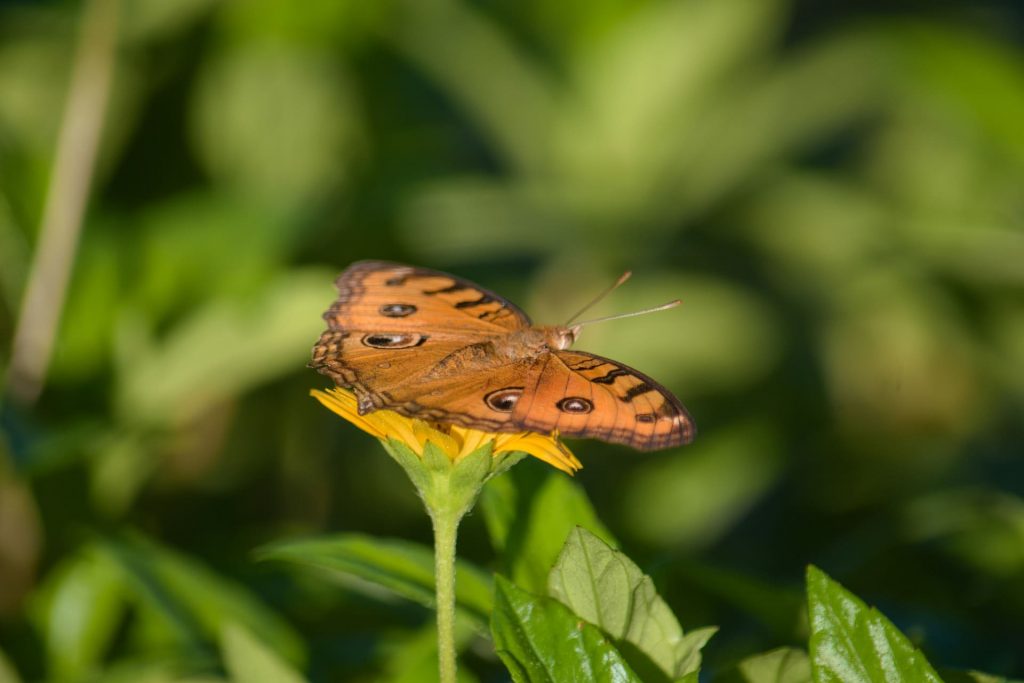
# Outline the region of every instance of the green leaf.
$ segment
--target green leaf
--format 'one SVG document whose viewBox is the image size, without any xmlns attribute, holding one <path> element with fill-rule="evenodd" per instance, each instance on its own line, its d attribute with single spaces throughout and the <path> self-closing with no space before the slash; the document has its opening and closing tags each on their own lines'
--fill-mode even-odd
<svg viewBox="0 0 1024 683">
<path fill-rule="evenodd" d="M 431 549 L 416 543 L 394 539 L 382 539 L 356 534 L 340 534 L 332 536 L 274 544 L 260 551 L 260 558 L 289 561 L 327 571 L 328 576 L 350 586 L 360 580 L 381 586 L 397 594 L 428 606 L 434 605 L 434 559 Z M 492 608 L 491 581 L 485 572 L 467 562 L 457 561 L 456 595 L 457 607 L 479 625 L 486 625 Z"/>
<path fill-rule="evenodd" d="M 890 621 L 874 608 L 869 608 L 857 597 L 832 580 L 820 570 L 812 566 L 807 570 L 807 587 L 811 633 L 809 649 L 815 683 L 864 683 L 886 681 L 941 683 L 941 679 L 924 657 Z"/>
<path fill-rule="evenodd" d="M 810 661 L 805 651 L 793 648 L 784 647 L 743 659 L 730 673 L 723 677 L 722 683 L 811 683 L 811 670 Z"/>
<path fill-rule="evenodd" d="M 627 683 L 640 681 L 620 654 L 597 628 L 581 620 L 562 604 L 554 600 L 536 596 L 519 588 L 501 576 L 496 576 L 495 610 L 492 615 L 491 628 L 497 652 L 510 671 L 515 683 L 592 683 Z"/>
<path fill-rule="evenodd" d="M 563 474 L 546 467 L 519 466 L 488 483 L 481 500 L 485 521 L 493 543 L 501 551 L 509 573 L 516 584 L 538 593 L 547 593 L 548 574 L 557 558 L 570 531 L 578 526 L 589 529 L 607 542 L 614 543 L 613 537 L 600 521 L 581 487 Z"/>
<path fill-rule="evenodd" d="M 668 606 L 657 593 L 652 580 L 624 554 L 611 548 L 592 533 L 577 527 L 570 534 L 549 578 L 549 594 L 570 608 L 580 617 L 599 627 L 612 638 L 633 645 L 645 659 L 644 666 L 634 661 L 634 668 L 642 672 L 654 665 L 667 680 L 674 680 L 700 669 L 700 650 L 713 633 L 715 629 L 702 629 L 686 637 L 676 618 Z M 651 674 L 646 674 L 645 679 L 653 678 Z M 628 657 L 630 649 L 623 649 Z"/>
<path fill-rule="evenodd" d="M 234 683 L 304 683 L 304 678 L 292 669 L 274 653 L 245 629 L 235 623 L 228 623 L 221 634 L 221 646 L 227 671 Z"/>
<path fill-rule="evenodd" d="M 696 683 L 702 662 L 702 650 L 707 643 L 718 631 L 718 627 L 713 626 L 694 629 L 684 635 L 676 650 L 680 655 L 676 669 L 685 672 L 680 680 L 692 680 Z"/>
</svg>

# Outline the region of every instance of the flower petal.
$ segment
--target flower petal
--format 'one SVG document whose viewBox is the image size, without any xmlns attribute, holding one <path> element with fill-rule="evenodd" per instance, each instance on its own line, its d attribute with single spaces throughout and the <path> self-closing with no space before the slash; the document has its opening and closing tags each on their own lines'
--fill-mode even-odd
<svg viewBox="0 0 1024 683">
<path fill-rule="evenodd" d="M 495 440 L 495 434 L 453 425 L 451 428 L 451 435 L 461 444 L 458 453 L 457 460 L 477 450 L 486 442 L 490 440 Z"/>
<path fill-rule="evenodd" d="M 333 388 L 326 392 L 315 389 L 311 390 L 310 394 L 331 411 L 350 422 L 362 430 L 379 439 L 386 439 L 386 432 L 378 427 L 375 420 L 370 420 L 358 413 L 357 402 L 352 393 Z"/>
<path fill-rule="evenodd" d="M 416 423 L 421 421 L 411 419 L 389 410 L 377 410 L 371 414 L 388 438 L 392 438 L 402 442 L 419 455 L 423 455 L 423 445 L 426 441 L 419 438 L 416 431 Z"/>
<path fill-rule="evenodd" d="M 557 434 L 547 435 L 529 432 L 513 433 L 492 433 L 453 425 L 444 431 L 423 420 L 406 417 L 394 411 L 382 409 L 360 416 L 355 395 L 350 390 L 334 387 L 327 391 L 311 390 L 310 394 L 326 407 L 364 431 L 381 440 L 396 439 L 422 457 L 426 442 L 431 441 L 455 462 L 492 441 L 492 454 L 516 451 L 525 452 L 571 475 L 582 468 L 582 464 L 559 440 Z"/>
<path fill-rule="evenodd" d="M 519 451 L 525 452 L 571 475 L 583 467 L 581 462 L 558 440 L 557 436 L 547 436 L 540 434 L 526 432 L 512 435 L 501 435 L 495 438 L 494 452 Z"/>
<path fill-rule="evenodd" d="M 455 438 L 434 428 L 424 421 L 412 419 L 413 432 L 421 445 L 420 450 L 421 454 L 427 441 L 431 442 L 445 453 L 450 460 L 456 460 L 459 454 L 459 444 Z"/>
</svg>

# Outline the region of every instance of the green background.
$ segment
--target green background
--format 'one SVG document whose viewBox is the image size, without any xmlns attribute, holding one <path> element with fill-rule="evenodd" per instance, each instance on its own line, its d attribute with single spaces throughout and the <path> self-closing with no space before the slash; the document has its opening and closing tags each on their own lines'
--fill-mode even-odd
<svg viewBox="0 0 1024 683">
<path fill-rule="evenodd" d="M 118 52 L 93 189 L 44 392 L 36 403 L 4 400 L 0 425 L 0 651 L 25 680 L 79 680 L 157 661 L 205 671 L 211 652 L 142 609 L 95 609 L 118 595 L 103 568 L 112 562 L 212 583 L 178 587 L 211 611 L 256 609 L 284 652 L 296 632 L 306 644 L 311 680 L 383 680 L 395 646 L 431 618 L 426 610 L 255 561 L 252 550 L 271 541 L 339 530 L 428 542 L 430 525 L 407 479 L 376 443 L 308 398 L 327 381 L 305 367 L 340 270 L 359 258 L 384 258 L 451 271 L 505 295 L 541 322 L 558 323 L 627 268 L 635 277 L 594 313 L 615 313 L 682 298 L 674 311 L 587 328 L 576 346 L 635 366 L 674 391 L 693 413 L 701 433 L 690 447 L 650 455 L 586 440 L 569 443 L 586 467 L 576 477 L 621 545 L 654 579 L 685 627 L 720 625 L 704 655 L 709 668 L 807 636 L 799 609 L 804 566 L 813 562 L 887 615 L 939 665 L 1024 676 L 1024 10 L 1015 2 L 823 3 L 770 0 L 304 0 L 125 0 L 117 9 Z M 42 215 L 82 12 L 78 2 L 0 2 L 0 369 L 5 372 Z M 460 540 L 460 553 L 486 566 L 493 556 L 480 516 L 469 517 Z M 468 665 L 484 680 L 502 680 L 486 643 Z M 98 644 L 66 634 L 111 631 L 118 637 Z M 546 466 L 530 459 L 519 476 L 543 478 Z"/>
</svg>

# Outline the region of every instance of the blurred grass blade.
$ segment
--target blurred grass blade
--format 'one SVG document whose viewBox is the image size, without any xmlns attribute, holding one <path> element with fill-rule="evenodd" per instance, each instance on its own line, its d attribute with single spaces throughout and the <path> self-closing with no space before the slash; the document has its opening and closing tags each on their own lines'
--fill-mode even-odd
<svg viewBox="0 0 1024 683">
<path fill-rule="evenodd" d="M 641 673 L 653 663 L 670 681 L 700 670 L 700 650 L 713 633 L 715 629 L 696 631 L 692 637 L 686 639 L 678 621 L 668 606 L 657 593 L 652 580 L 624 554 L 613 549 L 585 529 L 576 528 L 570 534 L 549 578 L 549 594 L 570 608 L 578 616 L 597 626 L 617 641 L 627 641 L 647 657 L 643 667 L 629 658 L 635 669 Z"/>
<path fill-rule="evenodd" d="M 567 608 L 555 600 L 539 597 L 521 589 L 502 577 L 496 576 L 495 606 L 491 626 L 497 652 L 510 671 L 515 683 L 639 683 L 639 679 L 619 653 L 596 627 L 582 621 Z"/>
<path fill-rule="evenodd" d="M 332 536 L 273 544 L 259 551 L 260 559 L 283 560 L 327 571 L 328 576 L 349 586 L 359 587 L 360 581 L 371 583 L 427 606 L 434 606 L 434 561 L 432 549 L 419 544 L 396 539 L 380 539 L 358 534 L 340 534 Z M 456 592 L 457 608 L 479 626 L 486 626 L 492 607 L 492 592 L 490 579 L 486 573 L 467 562 L 459 561 L 457 565 Z"/>
<path fill-rule="evenodd" d="M 304 683 L 304 678 L 296 672 L 248 631 L 236 623 L 228 623 L 221 634 L 221 647 L 223 652 L 225 667 L 234 683 Z"/>
<path fill-rule="evenodd" d="M 899 681 L 903 683 L 941 683 L 941 679 L 924 657 L 890 621 L 874 608 L 869 608 L 859 599 L 812 565 L 807 572 L 807 588 L 811 633 L 809 648 L 815 683 L 873 683 L 879 681 Z"/>
<path fill-rule="evenodd" d="M 48 188 L 40 232 L 13 339 L 11 360 L 6 379 L 12 395 L 25 405 L 33 403 L 42 389 L 50 360 L 79 240 L 82 223 L 92 186 L 96 160 L 115 69 L 120 0 L 91 0 L 84 4 L 79 40 L 52 173 Z"/>
</svg>

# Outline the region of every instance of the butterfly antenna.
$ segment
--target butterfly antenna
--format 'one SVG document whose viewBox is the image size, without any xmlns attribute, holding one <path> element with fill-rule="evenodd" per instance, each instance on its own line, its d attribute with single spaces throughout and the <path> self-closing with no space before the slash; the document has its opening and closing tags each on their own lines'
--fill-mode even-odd
<svg viewBox="0 0 1024 683">
<path fill-rule="evenodd" d="M 682 302 L 677 299 L 658 306 L 637 311 L 609 316 L 598 318 L 580 322 L 572 326 L 575 328 L 579 328 L 583 326 L 595 323 L 642 315 L 669 309 L 679 306 Z"/>
<path fill-rule="evenodd" d="M 565 324 L 566 328 L 575 320 L 584 313 L 602 300 L 627 281 L 632 275 L 632 271 L 625 271 L 617 280 L 615 283 L 597 295 L 594 299 L 589 302 L 573 315 Z"/>
</svg>

